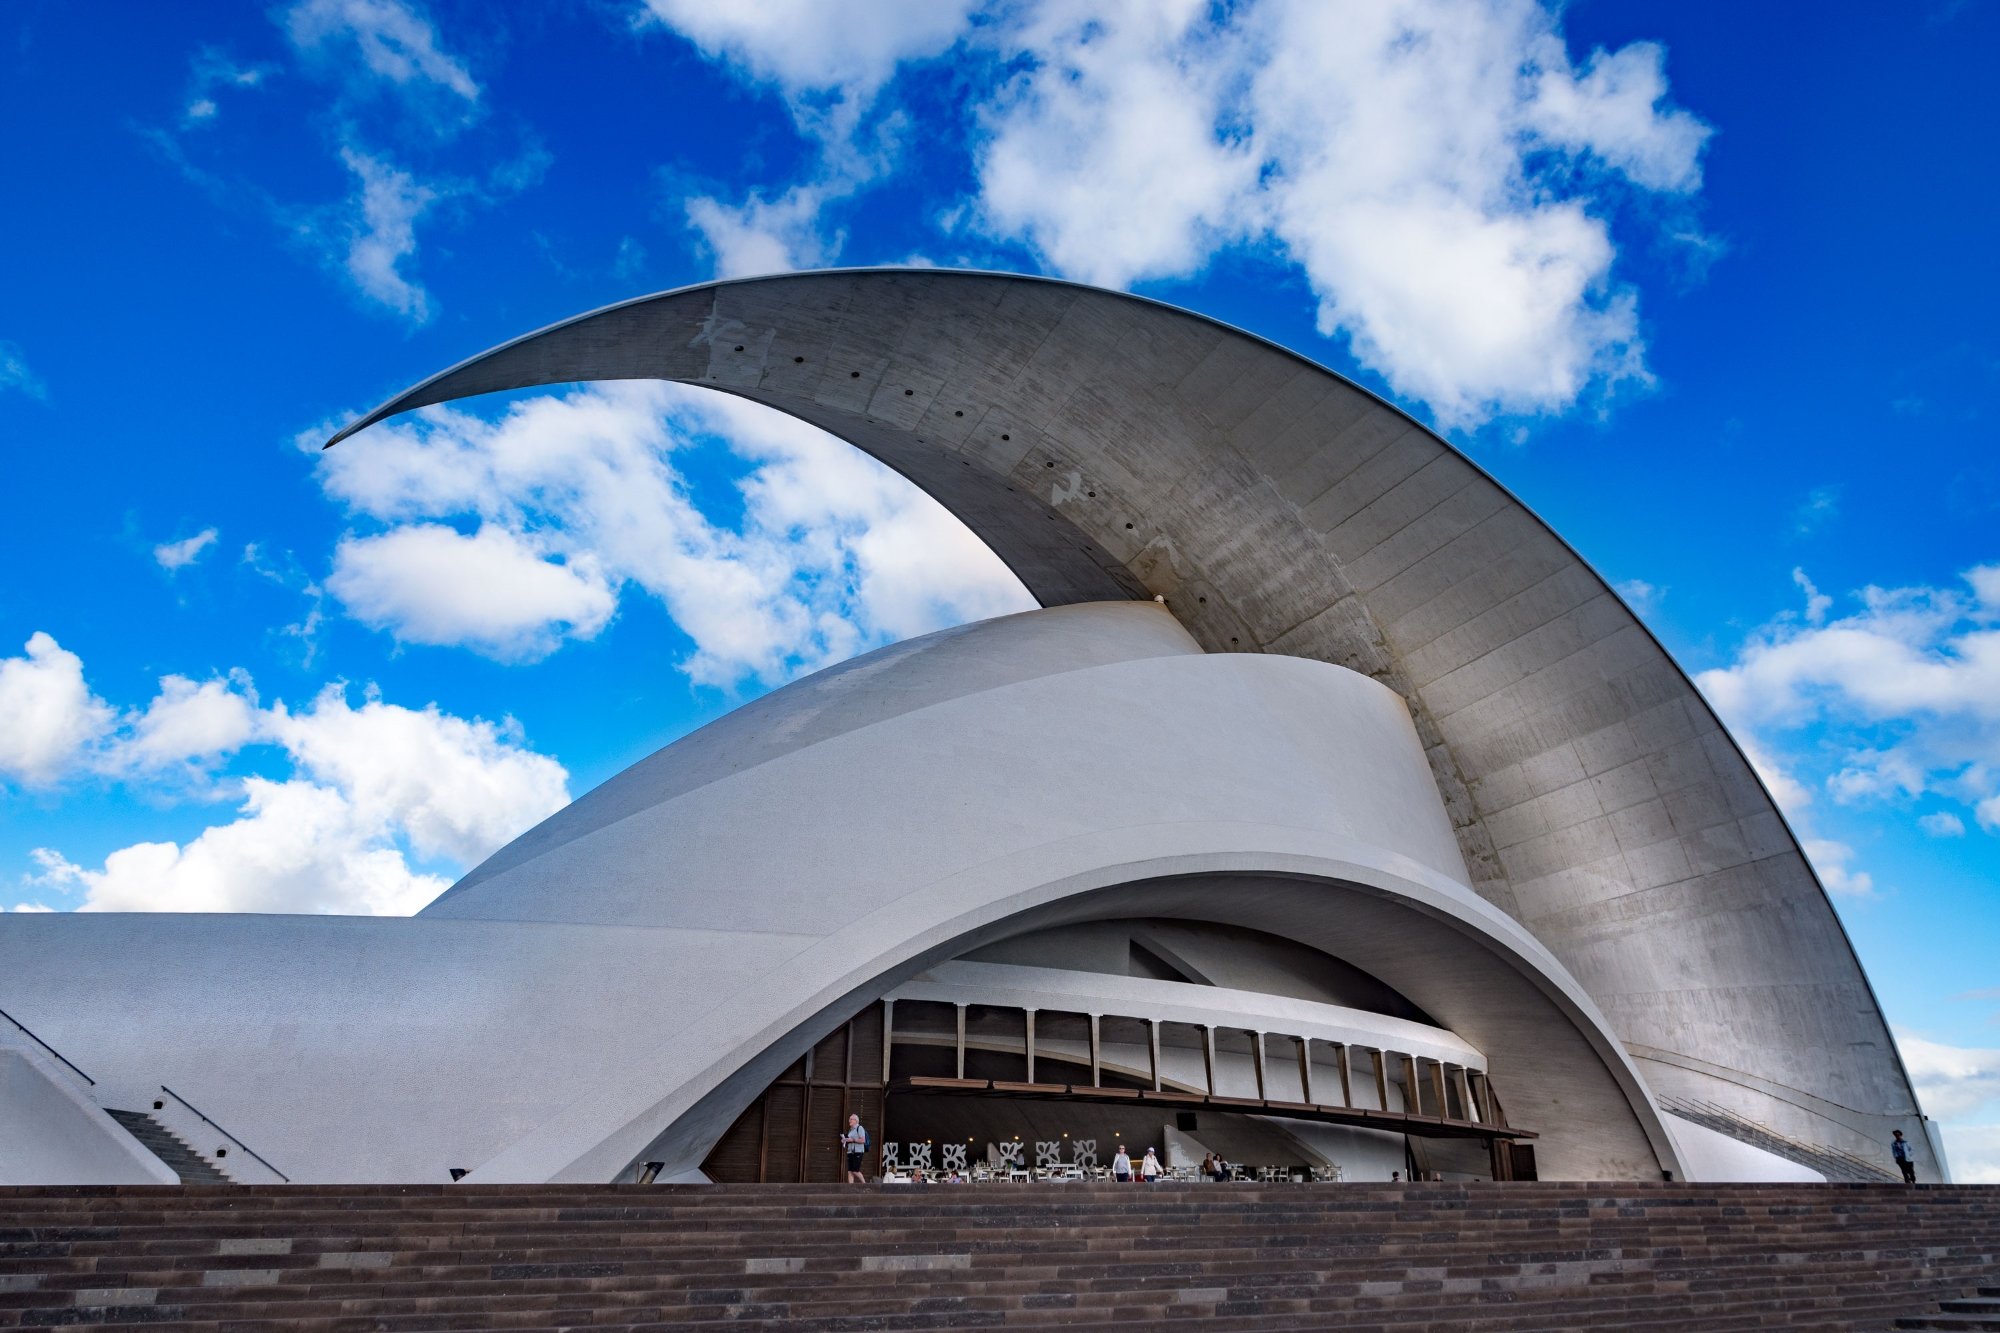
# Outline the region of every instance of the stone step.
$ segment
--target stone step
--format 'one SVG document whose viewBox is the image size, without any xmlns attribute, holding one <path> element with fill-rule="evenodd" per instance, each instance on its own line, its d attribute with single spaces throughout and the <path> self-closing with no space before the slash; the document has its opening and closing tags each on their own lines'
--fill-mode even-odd
<svg viewBox="0 0 2000 1333">
<path fill-rule="evenodd" d="M 712 1324 L 790 1329 L 977 1327 L 1429 1329 L 1439 1333 L 1593 1327 L 1687 1333 L 1758 1327 L 1865 1333 L 1924 1319 L 1984 1321 L 2000 1259 L 2000 1191 L 1970 1187 L 1572 1185 L 1390 1186 L 996 1186 L 921 1190 L 836 1187 L 206 1187 L 0 1190 L 0 1327 L 87 1325 L 201 1330 L 701 1327 Z"/>
</svg>

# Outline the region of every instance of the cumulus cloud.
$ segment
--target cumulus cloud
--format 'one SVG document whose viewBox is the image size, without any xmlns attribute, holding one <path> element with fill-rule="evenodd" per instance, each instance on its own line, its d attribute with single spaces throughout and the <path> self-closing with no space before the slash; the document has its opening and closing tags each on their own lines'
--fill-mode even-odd
<svg viewBox="0 0 2000 1333">
<path fill-rule="evenodd" d="M 465 410 L 439 407 L 374 428 L 317 457 L 322 487 L 358 521 L 386 525 L 385 537 L 350 537 L 348 551 L 446 523 L 474 525 L 505 559 L 534 559 L 558 573 L 613 592 L 630 587 L 659 599 L 695 646 L 682 668 L 698 683 L 728 687 L 750 678 L 770 685 L 890 639 L 1032 606 L 1026 591 L 989 550 L 931 499 L 864 454 L 804 423 L 741 400 L 676 386 L 639 382 L 601 385 L 517 402 L 490 421 Z M 449 600 L 458 580 L 412 559 L 371 566 L 366 607 L 409 609 Z M 504 627 L 536 648 L 601 622 L 610 609 L 577 586 Z M 740 475 L 741 515 L 732 523 L 718 523 L 693 502 L 682 467 L 689 459 Z M 490 652 L 497 638 L 489 623 L 428 621 L 429 642 L 457 641 Z M 337 570 L 336 591 L 362 582 Z M 466 544 L 455 532 L 431 540 Z M 394 617 L 399 634 L 413 617 Z"/>
<path fill-rule="evenodd" d="M 445 873 L 478 861 L 568 801 L 568 774 L 557 761 L 526 748 L 518 726 L 393 705 L 371 694 L 355 707 L 344 685 L 329 685 L 302 708 L 260 704 L 250 677 L 241 671 L 203 681 L 169 674 L 150 703 L 119 715 L 85 686 L 81 660 L 38 633 L 22 658 L 0 660 L 0 776 L 38 785 L 85 774 L 143 786 L 154 797 L 192 794 L 239 804 L 235 820 L 208 828 L 187 842 L 146 841 L 114 851 L 93 869 L 44 846 L 31 854 L 37 868 L 23 882 L 81 896 L 85 910 L 253 911 L 395 913 L 414 911 L 449 884 Z M 221 776 L 230 758 L 251 750 L 283 772 Z M 38 902 L 14 910 L 49 910 Z"/>
<path fill-rule="evenodd" d="M 712 257 L 716 276 L 725 278 L 767 274 L 823 266 L 837 254 L 844 237 L 824 234 L 819 219 L 832 187 L 813 185 L 796 187 L 771 200 L 753 192 L 742 204 L 731 205 L 709 195 L 692 198 L 685 205 L 686 216 Z"/>
<path fill-rule="evenodd" d="M 213 761 L 237 751 L 259 734 L 261 721 L 254 692 L 247 674 L 238 672 L 229 677 L 198 682 L 177 674 L 161 678 L 159 692 L 143 711 L 129 718 L 96 766 L 115 775 L 158 773 L 183 768 L 197 772 Z"/>
<path fill-rule="evenodd" d="M 0 658 L 0 779 L 31 786 L 46 786 L 67 775 L 111 726 L 116 714 L 85 684 L 81 657 L 62 648 L 48 633 L 36 632 L 27 640 L 24 656 Z"/>
<path fill-rule="evenodd" d="M 520 536 L 499 525 L 483 525 L 470 537 L 442 524 L 414 524 L 369 537 L 347 537 L 339 543 L 327 587 L 361 622 L 419 644 L 462 644 L 503 660 L 533 660 L 550 654 L 564 637 L 593 638 L 609 619 L 616 603 L 594 557 L 585 552 L 567 563 L 546 558 Z"/>
<path fill-rule="evenodd" d="M 641 20 L 665 26 L 691 40 L 708 56 L 735 64 L 752 78 L 777 84 L 799 118 L 810 123 L 833 120 L 846 127 L 903 61 L 941 54 L 957 42 L 978 0 L 769 0 L 753 5 L 720 5 L 699 0 L 643 0 Z"/>
<path fill-rule="evenodd" d="M 1259 156 L 1243 136 L 1216 133 L 1226 98 L 1239 91 L 1249 45 L 1243 33 L 1212 30 L 1199 0 L 1171 3 L 1032 7 L 1023 22 L 1000 29 L 1004 55 L 1027 66 L 983 113 L 987 137 L 979 152 L 980 200 L 987 225 L 996 232 L 1026 240 L 1060 272 L 1099 285 L 1124 286 L 1139 278 L 1192 272 L 1219 246 L 1243 236 L 1256 222 Z"/>
<path fill-rule="evenodd" d="M 96 868 L 76 864 L 53 849 L 37 849 L 38 883 L 82 894 L 81 910 L 324 912 L 398 914 L 414 911 L 447 887 L 450 879 L 428 867 L 470 865 L 568 801 L 567 773 L 556 761 L 525 749 L 513 727 L 453 717 L 431 707 L 417 711 L 371 698 L 356 709 L 341 686 L 330 686 L 301 711 L 281 703 L 260 712 L 244 693 L 171 676 L 116 753 L 131 767 L 162 766 L 251 743 L 279 748 L 293 770 L 284 780 L 249 775 L 229 784 L 240 804 L 235 820 L 207 828 L 188 842 L 147 841 L 114 851 Z"/>
<path fill-rule="evenodd" d="M 174 572 L 197 561 L 202 555 L 218 539 L 218 530 L 211 526 L 192 536 L 176 541 L 158 544 L 153 549 L 154 559 L 164 570 Z"/>
<path fill-rule="evenodd" d="M 653 0 L 646 12 L 751 79 L 775 85 L 826 147 L 829 162 L 853 172 L 853 108 L 880 98 L 895 69 L 954 51 L 954 77 L 967 87 L 977 206 L 959 214 L 989 237 L 1028 245 L 1054 272 L 1109 286 L 1193 274 L 1227 247 L 1258 247 L 1296 264 L 1317 301 L 1319 328 L 1449 425 L 1473 425 L 1496 414 L 1556 412 L 1646 374 L 1635 292 L 1615 279 L 1610 214 L 1625 195 L 1682 200 L 1698 191 L 1709 128 L 1670 101 L 1663 49 L 1645 41 L 1571 60 L 1555 12 L 1532 0 L 1465 6 L 1438 0 L 1378 0 L 1346 5 L 1270 0 L 1218 7 L 1196 0 L 1063 0 L 924 6 L 921 23 L 900 22 L 887 6 L 731 7 Z M 826 202 L 813 195 L 755 196 L 732 216 L 713 202 L 689 215 L 698 228 L 775 236 L 772 197 L 790 202 L 785 246 L 766 245 L 759 260 L 812 253 L 798 231 Z"/>
</svg>

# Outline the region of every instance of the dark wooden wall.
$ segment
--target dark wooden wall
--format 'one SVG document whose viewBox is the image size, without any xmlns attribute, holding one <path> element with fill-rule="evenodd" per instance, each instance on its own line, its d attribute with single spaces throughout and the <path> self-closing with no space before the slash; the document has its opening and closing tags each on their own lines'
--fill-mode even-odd
<svg viewBox="0 0 2000 1333">
<path fill-rule="evenodd" d="M 859 1115 L 871 1138 L 866 1170 L 872 1175 L 879 1171 L 879 1145 L 884 1125 L 883 1042 L 883 1007 L 876 1002 L 824 1038 L 807 1055 L 786 1069 L 719 1139 L 702 1168 L 716 1182 L 839 1182 L 845 1170 L 838 1142 L 850 1113 Z"/>
</svg>

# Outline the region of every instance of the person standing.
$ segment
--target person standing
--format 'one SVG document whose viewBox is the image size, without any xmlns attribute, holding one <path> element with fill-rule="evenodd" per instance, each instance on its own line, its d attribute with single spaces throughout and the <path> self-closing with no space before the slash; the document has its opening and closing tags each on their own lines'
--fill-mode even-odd
<svg viewBox="0 0 2000 1333">
<path fill-rule="evenodd" d="M 1124 1145 L 1119 1142 L 1112 1163 L 1113 1180 L 1119 1183 L 1129 1183 L 1132 1178 L 1132 1162 Z"/>
<path fill-rule="evenodd" d="M 864 1166 L 868 1143 L 867 1131 L 861 1126 L 859 1115 L 849 1114 L 846 1130 L 839 1140 L 845 1157 L 846 1183 L 865 1184 Z"/>
<path fill-rule="evenodd" d="M 1913 1147 L 1905 1138 L 1901 1130 L 1894 1130 L 1892 1134 L 1892 1155 L 1900 1169 L 1905 1184 L 1912 1185 L 1917 1184 Z"/>
</svg>

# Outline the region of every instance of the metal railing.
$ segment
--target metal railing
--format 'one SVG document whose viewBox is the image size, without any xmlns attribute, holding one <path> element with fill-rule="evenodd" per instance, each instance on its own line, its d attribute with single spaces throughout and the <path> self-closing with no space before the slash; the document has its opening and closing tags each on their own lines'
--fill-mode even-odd
<svg viewBox="0 0 2000 1333">
<path fill-rule="evenodd" d="M 26 1026 L 3 1009 L 0 1009 L 0 1016 L 24 1033 L 40 1047 L 91 1086 L 96 1086 L 95 1081 Z"/>
<path fill-rule="evenodd" d="M 286 1183 L 290 1183 L 289 1177 L 239 1139 L 203 1113 L 184 1097 L 163 1084 L 160 1089 L 179 1103 L 249 1156 L 261 1164 Z"/>
</svg>

